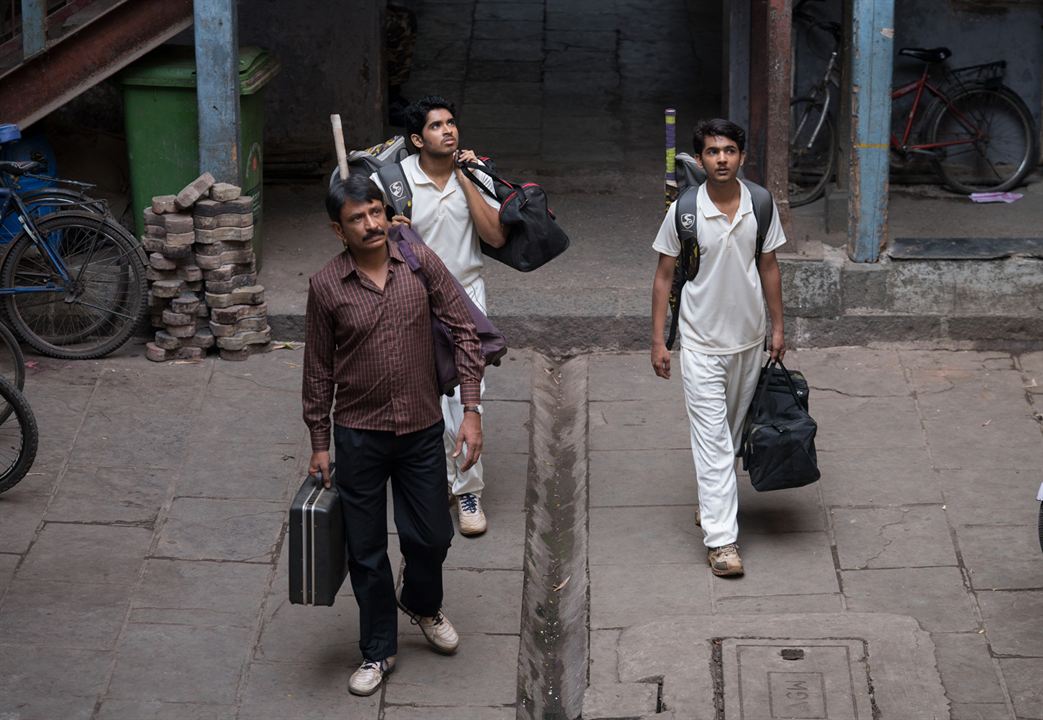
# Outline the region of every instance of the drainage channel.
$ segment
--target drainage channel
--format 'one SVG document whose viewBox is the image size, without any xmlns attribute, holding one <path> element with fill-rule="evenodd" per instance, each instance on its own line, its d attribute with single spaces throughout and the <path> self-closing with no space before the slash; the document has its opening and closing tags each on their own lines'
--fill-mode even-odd
<svg viewBox="0 0 1043 720">
<path fill-rule="evenodd" d="M 582 357 L 560 362 L 536 355 L 532 387 L 531 442 L 526 499 L 527 514 L 524 589 L 518 674 L 518 720 L 575 720 L 581 716 L 588 666 L 587 479 L 587 360 Z"/>
</svg>

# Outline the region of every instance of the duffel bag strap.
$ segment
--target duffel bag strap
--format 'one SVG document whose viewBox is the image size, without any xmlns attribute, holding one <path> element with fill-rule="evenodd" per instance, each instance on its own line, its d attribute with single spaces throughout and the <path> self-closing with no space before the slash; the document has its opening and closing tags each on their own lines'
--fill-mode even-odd
<svg viewBox="0 0 1043 720">
<path fill-rule="evenodd" d="M 461 168 L 466 176 L 485 193 L 498 202 L 500 201 L 497 195 L 478 179 L 472 170 L 479 170 L 495 181 L 512 188 L 515 188 L 514 184 L 492 173 L 488 167 L 479 163 L 471 162 L 461 164 Z"/>
</svg>

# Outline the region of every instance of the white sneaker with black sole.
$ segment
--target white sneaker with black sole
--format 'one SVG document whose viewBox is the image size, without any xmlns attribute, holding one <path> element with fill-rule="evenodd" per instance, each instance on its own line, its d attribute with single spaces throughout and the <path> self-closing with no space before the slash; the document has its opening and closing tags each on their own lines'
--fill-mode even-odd
<svg viewBox="0 0 1043 720">
<path fill-rule="evenodd" d="M 398 608 L 410 618 L 411 622 L 419 627 L 425 638 L 435 651 L 447 655 L 453 654 L 457 651 L 459 644 L 459 636 L 453 625 L 440 610 L 433 616 L 422 616 L 412 612 L 398 600 Z"/>
<path fill-rule="evenodd" d="M 465 536 L 474 536 L 484 534 L 487 529 L 487 520 L 481 505 L 480 497 L 472 493 L 464 493 L 457 497 L 459 524 L 461 534 Z"/>
<path fill-rule="evenodd" d="M 395 655 L 380 661 L 365 660 L 361 665 L 351 676 L 349 680 L 349 691 L 353 694 L 361 696 L 372 695 L 381 685 L 385 677 L 393 671 L 395 663 Z"/>
</svg>

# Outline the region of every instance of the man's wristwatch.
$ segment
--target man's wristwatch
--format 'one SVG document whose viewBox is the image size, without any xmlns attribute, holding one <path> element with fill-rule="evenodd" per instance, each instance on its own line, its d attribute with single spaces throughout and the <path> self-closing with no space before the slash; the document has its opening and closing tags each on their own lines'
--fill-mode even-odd
<svg viewBox="0 0 1043 720">
<path fill-rule="evenodd" d="M 463 412 L 468 413 L 466 412 L 471 412 L 476 414 L 481 415 L 480 407 L 476 405 L 464 405 L 463 408 Z"/>
</svg>

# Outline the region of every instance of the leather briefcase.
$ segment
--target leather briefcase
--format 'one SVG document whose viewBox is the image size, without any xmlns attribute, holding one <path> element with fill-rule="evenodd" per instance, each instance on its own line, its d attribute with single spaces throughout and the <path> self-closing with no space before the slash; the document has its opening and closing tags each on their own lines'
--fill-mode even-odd
<svg viewBox="0 0 1043 720">
<path fill-rule="evenodd" d="M 308 475 L 291 502 L 289 524 L 289 600 L 294 604 L 332 606 L 347 573 L 346 550 L 341 503 L 335 483 L 329 488 L 325 488 L 320 477 Z M 334 464 L 330 465 L 330 473 L 334 474 Z"/>
</svg>

